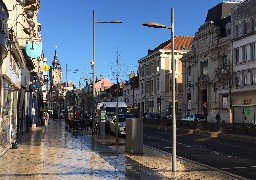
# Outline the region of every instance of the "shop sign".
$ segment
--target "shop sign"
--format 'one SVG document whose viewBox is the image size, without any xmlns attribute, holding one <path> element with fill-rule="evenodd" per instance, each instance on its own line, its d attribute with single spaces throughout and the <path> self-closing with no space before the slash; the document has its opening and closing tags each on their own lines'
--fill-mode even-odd
<svg viewBox="0 0 256 180">
<path fill-rule="evenodd" d="M 38 58 L 42 53 L 42 46 L 41 42 L 33 41 L 32 42 L 28 41 L 27 42 L 25 47 L 27 55 L 32 58 Z"/>
<path fill-rule="evenodd" d="M 223 106 L 224 110 L 226 108 L 228 108 L 228 97 L 223 97 Z"/>
</svg>

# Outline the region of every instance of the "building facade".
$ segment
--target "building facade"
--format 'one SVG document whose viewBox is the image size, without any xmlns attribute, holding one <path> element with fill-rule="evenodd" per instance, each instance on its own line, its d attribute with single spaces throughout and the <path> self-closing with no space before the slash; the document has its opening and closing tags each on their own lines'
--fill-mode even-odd
<svg viewBox="0 0 256 180">
<path fill-rule="evenodd" d="M 172 104 L 171 100 L 172 94 L 172 75 L 171 66 L 172 62 L 171 57 L 171 39 L 161 44 L 153 50 L 148 50 L 148 55 L 144 57 L 138 61 L 139 65 L 139 90 L 140 96 L 139 100 L 140 104 L 140 116 L 147 112 L 159 112 L 163 118 L 164 117 L 167 116 L 169 112 L 172 112 L 170 104 Z M 176 112 L 179 113 L 182 106 L 182 64 L 180 60 L 183 54 L 187 53 L 191 49 L 193 37 L 189 36 L 176 36 L 174 39 L 175 48 L 174 46 L 174 56 L 176 67 L 175 78 L 176 76 Z"/>
<path fill-rule="evenodd" d="M 30 105 L 30 94 L 31 96 L 30 87 L 30 83 L 31 71 L 34 69 L 35 65 L 32 59 L 36 59 L 36 63 L 38 61 L 37 57 L 28 57 L 29 53 L 26 49 L 28 43 L 34 42 L 39 40 L 39 46 L 35 45 L 34 47 L 40 47 L 37 52 L 39 56 L 41 55 L 40 46 L 41 39 L 38 35 L 38 29 L 37 16 L 40 6 L 40 0 L 26 1 L 18 1 L 0 0 L 1 12 L 1 27 L 2 32 L 0 36 L 0 54 L 1 60 L 0 70 L 1 74 L 0 79 L 0 102 L 1 106 L 0 111 L 0 143 L 1 145 L 0 150 L 7 147 L 11 144 L 16 142 L 18 136 L 26 132 L 33 121 L 29 116 L 31 106 Z"/>
<path fill-rule="evenodd" d="M 242 123 L 243 119 L 241 118 L 243 113 L 246 115 L 245 123 L 256 123 L 256 53 L 255 55 L 256 49 L 255 47 L 256 43 L 256 5 L 256 1 L 252 0 L 248 0 L 241 3 L 240 5 L 233 9 L 231 16 L 232 20 L 232 42 L 233 74 L 234 78 L 232 84 L 232 92 L 233 120 L 236 123 Z"/>
<path fill-rule="evenodd" d="M 182 60 L 183 66 L 183 83 L 184 95 L 183 101 L 185 105 L 183 111 L 183 116 L 189 112 L 205 114 L 209 122 L 214 122 L 216 113 L 220 113 L 222 119 L 231 122 L 230 113 L 232 109 L 230 106 L 230 93 L 232 74 L 231 75 L 232 64 L 231 45 L 232 47 L 231 34 L 231 10 L 240 3 L 236 2 L 222 2 L 209 10 L 205 22 L 198 30 L 195 34 L 191 51 L 183 56 Z"/>
</svg>

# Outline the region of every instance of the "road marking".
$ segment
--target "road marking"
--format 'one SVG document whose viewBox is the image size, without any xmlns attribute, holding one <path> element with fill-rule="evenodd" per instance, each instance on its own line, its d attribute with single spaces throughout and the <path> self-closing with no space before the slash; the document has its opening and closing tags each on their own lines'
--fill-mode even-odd
<svg viewBox="0 0 256 180">
<path fill-rule="evenodd" d="M 248 167 L 234 167 L 232 168 L 241 169 L 246 169 Z"/>
</svg>

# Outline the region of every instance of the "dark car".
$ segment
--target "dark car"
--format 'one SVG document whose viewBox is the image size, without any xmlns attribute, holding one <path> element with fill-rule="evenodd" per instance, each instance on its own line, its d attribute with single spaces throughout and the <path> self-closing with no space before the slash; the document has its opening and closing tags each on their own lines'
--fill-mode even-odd
<svg viewBox="0 0 256 180">
<path fill-rule="evenodd" d="M 197 114 L 191 113 L 187 115 L 183 118 L 180 120 L 189 121 L 206 121 L 206 116 L 205 116 L 201 114 Z"/>
<path fill-rule="evenodd" d="M 156 113 L 149 113 L 148 115 L 148 119 L 160 119 L 161 118 L 160 113 L 154 112 Z"/>
</svg>

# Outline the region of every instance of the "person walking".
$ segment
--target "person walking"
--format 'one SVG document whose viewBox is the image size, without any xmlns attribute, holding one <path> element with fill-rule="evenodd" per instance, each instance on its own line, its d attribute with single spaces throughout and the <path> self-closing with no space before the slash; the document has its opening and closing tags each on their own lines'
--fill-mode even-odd
<svg viewBox="0 0 256 180">
<path fill-rule="evenodd" d="M 216 122 L 219 123 L 220 123 L 221 118 L 219 113 L 217 113 L 215 119 L 216 117 Z"/>
<path fill-rule="evenodd" d="M 242 121 L 243 125 L 244 125 L 247 118 L 244 111 L 242 113 Z"/>
<path fill-rule="evenodd" d="M 46 112 L 43 113 L 44 124 L 45 130 L 47 129 L 49 122 L 49 114 Z"/>
</svg>

